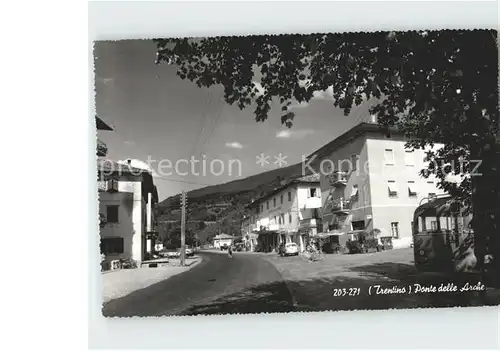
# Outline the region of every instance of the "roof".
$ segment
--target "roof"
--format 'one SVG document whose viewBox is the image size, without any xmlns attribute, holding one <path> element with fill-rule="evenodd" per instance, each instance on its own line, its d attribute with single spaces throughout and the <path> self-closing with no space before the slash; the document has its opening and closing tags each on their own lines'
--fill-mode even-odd
<svg viewBox="0 0 500 351">
<path fill-rule="evenodd" d="M 140 175 L 148 171 L 141 169 L 129 166 L 129 165 L 119 163 L 115 161 L 107 159 L 97 159 L 97 166 L 98 172 L 101 172 L 110 174 L 114 173 L 127 174 Z"/>
<path fill-rule="evenodd" d="M 303 184 L 318 184 L 319 186 L 320 180 L 320 174 L 317 173 L 313 174 L 295 178 L 291 180 L 285 184 L 274 189 L 270 192 L 256 199 L 247 205 L 247 207 L 250 207 L 256 203 L 262 202 L 264 200 L 271 197 L 276 194 L 294 185 Z"/>
<path fill-rule="evenodd" d="M 320 182 L 320 175 L 319 173 L 316 173 L 308 175 L 295 179 L 295 183 L 313 183 Z"/>
<path fill-rule="evenodd" d="M 95 118 L 96 120 L 96 124 L 97 130 L 106 130 L 111 131 L 114 129 L 105 122 L 98 116 L 96 114 Z"/>
<path fill-rule="evenodd" d="M 383 126 L 379 124 L 362 122 L 347 131 L 335 139 L 314 152 L 307 157 L 308 160 L 315 155 L 318 159 L 326 155 L 332 151 L 339 148 L 350 140 L 357 138 L 369 132 L 375 132 L 383 134 L 387 134 L 387 133 L 403 135 L 403 133 L 394 127 L 389 127 Z"/>
</svg>

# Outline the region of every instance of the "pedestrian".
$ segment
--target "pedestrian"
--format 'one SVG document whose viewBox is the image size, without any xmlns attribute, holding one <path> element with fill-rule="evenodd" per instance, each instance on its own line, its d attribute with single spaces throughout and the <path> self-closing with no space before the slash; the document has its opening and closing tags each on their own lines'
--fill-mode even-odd
<svg viewBox="0 0 500 351">
<path fill-rule="evenodd" d="M 232 258 L 232 248 L 230 245 L 228 248 L 228 257 L 231 258 Z"/>
</svg>

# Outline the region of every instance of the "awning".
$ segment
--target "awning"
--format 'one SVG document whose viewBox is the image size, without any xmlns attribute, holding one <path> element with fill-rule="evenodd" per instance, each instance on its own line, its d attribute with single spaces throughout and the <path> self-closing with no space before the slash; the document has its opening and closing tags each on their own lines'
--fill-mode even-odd
<svg viewBox="0 0 500 351">
<path fill-rule="evenodd" d="M 353 231 L 348 231 L 347 234 L 358 234 L 364 232 L 366 232 L 366 230 L 351 230 Z"/>
<path fill-rule="evenodd" d="M 416 194 L 417 192 L 417 187 L 415 183 L 408 183 L 408 189 L 411 194 Z"/>
<path fill-rule="evenodd" d="M 388 183 L 389 192 L 393 193 L 397 193 L 398 191 L 398 189 L 395 183 L 391 182 Z"/>
<path fill-rule="evenodd" d="M 253 234 L 262 235 L 276 235 L 280 234 L 276 231 L 267 230 L 264 230 L 256 232 Z"/>
<path fill-rule="evenodd" d="M 318 233 L 314 235 L 311 236 L 313 237 L 322 237 L 337 236 L 341 236 L 346 234 L 345 232 L 337 231 L 334 231 L 330 232 L 326 232 Z"/>
</svg>

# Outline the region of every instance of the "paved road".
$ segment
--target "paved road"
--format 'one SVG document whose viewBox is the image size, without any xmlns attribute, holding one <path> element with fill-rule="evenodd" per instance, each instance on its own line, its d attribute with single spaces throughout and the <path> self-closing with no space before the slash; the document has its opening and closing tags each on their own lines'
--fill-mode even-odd
<svg viewBox="0 0 500 351">
<path fill-rule="evenodd" d="M 114 317 L 180 315 L 243 313 L 280 312 L 289 312 L 294 310 L 291 295 L 280 274 L 273 265 L 257 255 L 239 254 L 235 252 L 232 261 L 223 253 L 202 253 L 203 262 L 190 270 L 121 298 L 106 303 L 103 307 L 103 316 Z"/>
</svg>

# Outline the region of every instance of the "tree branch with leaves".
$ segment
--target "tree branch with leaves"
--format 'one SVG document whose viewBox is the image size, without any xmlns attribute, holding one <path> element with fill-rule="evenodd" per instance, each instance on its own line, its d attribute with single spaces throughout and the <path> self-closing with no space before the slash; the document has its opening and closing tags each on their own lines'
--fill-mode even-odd
<svg viewBox="0 0 500 351">
<path fill-rule="evenodd" d="M 439 186 L 474 212 L 478 262 L 487 250 L 496 251 L 499 262 L 500 204 L 500 178 L 497 32 L 493 30 L 444 30 L 439 31 L 424 31 L 261 36 L 166 39 L 156 39 L 158 63 L 166 62 L 178 66 L 178 77 L 191 81 L 200 87 L 223 86 L 225 102 L 243 109 L 253 107 L 256 121 L 261 122 L 267 119 L 273 102 L 279 102 L 281 110 L 281 122 L 291 129 L 295 115 L 290 107 L 294 103 L 306 103 L 325 91 L 331 92 L 332 106 L 342 108 L 347 116 L 353 107 L 371 99 L 378 101 L 370 110 L 383 126 L 396 126 L 408 139 L 407 147 L 421 149 L 440 143 L 446 145 L 441 149 L 427 153 L 430 167 L 421 171 L 423 178 L 434 174 L 439 180 Z M 465 177 L 461 183 L 449 183 L 445 176 L 450 173 L 470 173 L 477 163 L 481 162 L 479 169 L 480 177 Z"/>
</svg>

